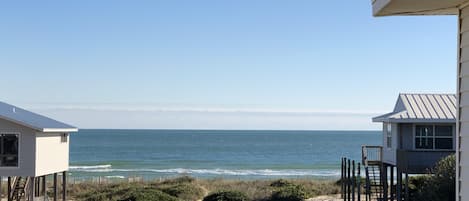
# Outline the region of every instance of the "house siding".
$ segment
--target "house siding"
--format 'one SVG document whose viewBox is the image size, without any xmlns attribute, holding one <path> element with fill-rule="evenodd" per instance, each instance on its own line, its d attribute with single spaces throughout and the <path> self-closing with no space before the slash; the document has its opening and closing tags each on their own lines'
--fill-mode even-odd
<svg viewBox="0 0 469 201">
<path fill-rule="evenodd" d="M 19 154 L 18 158 L 19 166 L 17 167 L 0 167 L 0 176 L 34 176 L 35 164 L 35 141 L 34 130 L 28 128 L 5 120 L 0 120 L 0 133 L 19 133 Z"/>
<path fill-rule="evenodd" d="M 399 149 L 410 150 L 414 149 L 413 148 L 413 124 L 399 124 L 400 132 L 400 142 Z"/>
<path fill-rule="evenodd" d="M 457 168 L 457 173 L 458 181 L 456 182 L 458 195 L 458 200 L 465 200 L 469 199 L 469 191 L 461 189 L 469 189 L 469 7 L 460 8 L 459 17 L 458 52 L 458 93 L 458 119 L 457 124 L 458 136 L 456 140 L 458 149 L 457 153 L 457 161 L 459 161 Z"/>
<path fill-rule="evenodd" d="M 67 171 L 69 166 L 69 137 L 68 133 L 66 142 L 62 142 L 62 137 L 63 133 L 36 133 L 36 162 L 35 175 L 38 176 L 46 175 L 58 172 Z"/>
<path fill-rule="evenodd" d="M 385 124 L 384 122 L 383 127 L 383 161 L 387 163 L 395 165 L 396 163 L 396 150 L 398 143 L 398 137 L 397 139 L 398 131 L 398 124 L 393 123 L 391 124 Z M 392 137 L 391 148 L 387 147 L 387 126 L 391 126 L 391 133 Z"/>
</svg>

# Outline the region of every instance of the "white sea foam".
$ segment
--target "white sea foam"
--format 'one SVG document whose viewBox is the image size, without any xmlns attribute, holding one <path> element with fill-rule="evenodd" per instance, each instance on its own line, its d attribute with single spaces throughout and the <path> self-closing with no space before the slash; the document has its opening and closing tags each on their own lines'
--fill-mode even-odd
<svg viewBox="0 0 469 201">
<path fill-rule="evenodd" d="M 108 169 L 112 167 L 112 165 L 108 164 L 104 164 L 106 165 L 98 165 L 82 166 L 69 166 L 70 170 L 87 170 L 104 169 Z"/>
<path fill-rule="evenodd" d="M 120 179 L 124 179 L 125 177 L 126 176 L 118 175 L 112 175 L 110 176 L 105 176 L 106 178 L 113 179 L 117 179 L 115 178 Z"/>
<path fill-rule="evenodd" d="M 322 176 L 326 177 L 331 176 L 337 176 L 341 173 L 337 170 L 296 170 L 292 169 L 286 170 L 256 169 L 247 170 L 245 169 L 234 169 L 236 170 L 228 169 L 187 169 L 183 168 L 161 169 L 127 169 L 111 168 L 111 165 L 98 165 L 94 166 L 75 166 L 74 168 L 70 167 L 71 171 L 82 172 L 102 173 L 115 172 L 146 172 L 174 174 L 190 174 L 213 175 L 218 175 L 241 176 Z"/>
</svg>

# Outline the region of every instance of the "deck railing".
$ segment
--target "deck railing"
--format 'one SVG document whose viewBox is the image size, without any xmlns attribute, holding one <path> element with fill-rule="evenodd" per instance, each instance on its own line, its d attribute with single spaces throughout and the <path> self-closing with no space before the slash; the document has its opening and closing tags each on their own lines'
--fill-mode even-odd
<svg viewBox="0 0 469 201">
<path fill-rule="evenodd" d="M 383 157 L 382 146 L 373 146 L 363 145 L 362 148 L 362 163 L 366 166 L 368 166 L 368 163 L 378 162 L 382 162 Z"/>
</svg>

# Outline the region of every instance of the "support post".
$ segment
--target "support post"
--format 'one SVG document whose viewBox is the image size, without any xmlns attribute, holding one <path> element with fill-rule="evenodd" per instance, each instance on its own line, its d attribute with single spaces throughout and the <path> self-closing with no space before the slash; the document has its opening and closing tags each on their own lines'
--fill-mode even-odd
<svg viewBox="0 0 469 201">
<path fill-rule="evenodd" d="M 62 195 L 63 201 L 66 201 L 67 193 L 67 171 L 64 171 L 62 174 L 63 178 L 62 185 Z"/>
<path fill-rule="evenodd" d="M 356 184 L 355 169 L 355 162 L 353 159 L 352 164 L 352 201 L 355 201 L 355 192 Z"/>
<path fill-rule="evenodd" d="M 33 194 L 37 197 L 39 196 L 39 192 L 40 178 L 42 177 L 36 177 L 34 180 L 35 194 Z"/>
<path fill-rule="evenodd" d="M 10 176 L 9 175 L 8 180 L 7 184 L 8 182 L 7 186 L 8 184 L 7 189 L 7 199 L 8 201 L 12 201 L 11 194 L 11 189 L 12 191 L 11 186 L 11 178 Z"/>
<path fill-rule="evenodd" d="M 357 165 L 357 172 L 358 170 L 357 175 L 358 179 L 357 180 L 357 200 L 360 201 L 361 201 L 361 165 L 359 162 Z"/>
<path fill-rule="evenodd" d="M 388 175 L 387 166 L 388 165 L 384 164 L 382 166 L 383 169 L 382 174 L 383 190 L 383 199 L 384 201 L 388 201 Z"/>
<path fill-rule="evenodd" d="M 42 176 L 42 184 L 41 195 L 44 196 L 44 200 L 46 197 L 46 190 L 47 186 L 46 181 L 46 176 Z"/>
<path fill-rule="evenodd" d="M 54 179 L 53 184 L 54 194 L 53 192 L 54 196 L 53 201 L 57 201 L 58 194 L 57 187 L 58 187 L 57 184 L 57 178 L 58 180 L 57 175 L 57 173 L 54 173 Z"/>
<path fill-rule="evenodd" d="M 348 173 L 347 174 L 347 190 L 348 188 L 347 196 L 347 200 L 350 201 L 351 201 L 351 187 L 350 182 L 351 184 L 350 180 L 351 174 L 351 163 L 350 159 L 348 159 L 347 164 L 348 167 L 347 168 Z"/>
<path fill-rule="evenodd" d="M 405 172 L 405 183 L 406 181 L 405 186 L 405 201 L 409 201 L 409 181 L 408 174 L 409 173 Z"/>
<path fill-rule="evenodd" d="M 343 178 L 342 182 L 343 186 L 343 200 L 346 201 L 347 201 L 347 181 L 348 183 L 347 176 L 347 159 L 345 158 L 343 158 Z"/>
<path fill-rule="evenodd" d="M 394 166 L 390 166 L 390 187 L 391 185 L 390 192 L 391 190 L 390 195 L 390 200 L 393 201 L 394 201 L 395 190 L 394 181 L 394 168 L 395 170 Z"/>
<path fill-rule="evenodd" d="M 340 179 L 341 183 L 341 197 L 343 200 L 345 196 L 343 195 L 345 194 L 344 191 L 345 191 L 344 188 L 345 184 L 344 186 L 344 159 L 342 156 L 341 161 L 341 181 Z"/>
<path fill-rule="evenodd" d="M 400 168 L 398 166 L 397 168 L 397 178 L 396 195 L 397 201 L 402 201 L 402 172 Z"/>
<path fill-rule="evenodd" d="M 29 201 L 34 201 L 36 190 L 36 177 L 30 177 L 29 188 L 29 192 L 30 190 L 28 197 L 29 197 Z"/>
<path fill-rule="evenodd" d="M 0 176 L 0 199 L 1 201 L 3 197 L 2 196 L 3 191 L 2 190 L 2 176 Z"/>
</svg>

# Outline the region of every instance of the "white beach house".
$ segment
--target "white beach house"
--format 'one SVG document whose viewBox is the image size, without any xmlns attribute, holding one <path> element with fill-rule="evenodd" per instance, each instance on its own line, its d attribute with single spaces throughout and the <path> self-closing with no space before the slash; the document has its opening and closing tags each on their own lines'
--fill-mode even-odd
<svg viewBox="0 0 469 201">
<path fill-rule="evenodd" d="M 454 39 L 458 41 L 457 51 L 458 49 L 457 61 L 457 76 L 456 80 L 457 86 L 457 110 L 456 114 L 457 118 L 456 125 L 456 155 L 457 169 L 456 196 L 457 200 L 462 201 L 469 200 L 469 166 L 469 0 L 372 0 L 373 16 L 413 15 L 454 15 L 458 16 L 458 27 L 455 27 L 458 31 Z M 452 68 L 447 70 L 454 70 Z"/>
<path fill-rule="evenodd" d="M 48 175 L 53 175 L 53 200 L 58 200 L 58 183 L 57 179 L 60 172 L 62 176 L 62 199 L 66 200 L 66 178 L 69 165 L 69 133 L 79 131 L 76 127 L 72 126 L 26 110 L 1 102 L 0 104 L 0 179 L 7 177 L 7 192 L 2 192 L 3 197 L 9 200 L 45 200 L 46 196 L 47 182 L 46 180 Z"/>
</svg>

